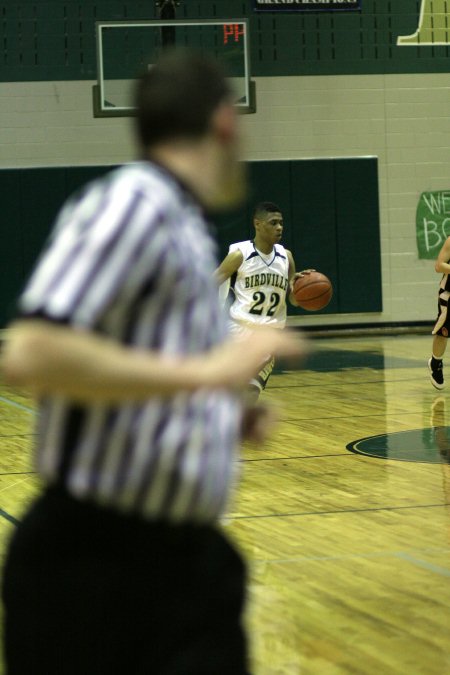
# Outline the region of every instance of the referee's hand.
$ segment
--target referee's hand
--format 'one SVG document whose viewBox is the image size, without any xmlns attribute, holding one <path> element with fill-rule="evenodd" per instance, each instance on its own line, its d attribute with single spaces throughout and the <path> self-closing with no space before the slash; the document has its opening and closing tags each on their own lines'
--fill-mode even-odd
<svg viewBox="0 0 450 675">
<path fill-rule="evenodd" d="M 250 379 L 260 370 L 262 362 L 270 355 L 283 358 L 294 366 L 298 366 L 308 352 L 308 343 L 304 336 L 297 331 L 276 329 L 263 326 L 257 327 L 245 334 L 234 337 L 213 350 L 208 356 L 206 366 L 211 387 L 218 386 L 234 388 L 246 387 Z"/>
</svg>

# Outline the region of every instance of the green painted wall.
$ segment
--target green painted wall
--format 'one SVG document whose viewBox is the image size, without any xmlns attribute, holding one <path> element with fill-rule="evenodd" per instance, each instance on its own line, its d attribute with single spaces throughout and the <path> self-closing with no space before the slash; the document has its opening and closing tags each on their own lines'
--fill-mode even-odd
<svg viewBox="0 0 450 675">
<path fill-rule="evenodd" d="M 363 312 L 382 311 L 378 196 L 377 159 L 373 158 L 353 159 L 249 162 L 250 196 L 247 205 L 238 211 L 214 220 L 221 257 L 226 254 L 230 243 L 252 237 L 252 208 L 257 201 L 272 200 L 282 208 L 285 218 L 284 244 L 292 251 L 299 269 L 313 267 L 327 274 L 333 282 L 335 292 L 332 302 L 322 313 Z M 82 185 L 105 172 L 109 167 L 61 167 L 42 169 L 0 169 L 0 192 L 3 196 L 0 229 L 3 245 L 0 251 L 0 327 L 14 315 L 15 300 L 43 245 L 59 209 L 66 198 Z M 306 314 L 303 310 L 291 308 L 291 314 Z"/>
<path fill-rule="evenodd" d="M 84 167 L 58 168 L 8 169 L 0 170 L 0 193 L 2 197 L 2 214 L 0 220 L 0 234 L 3 244 L 0 250 L 0 327 L 4 327 L 15 313 L 15 301 L 44 244 L 59 210 L 66 198 L 82 185 L 105 171 L 106 167 Z"/>
<path fill-rule="evenodd" d="M 378 167 L 376 158 L 351 158 L 347 159 L 319 159 L 284 161 L 259 161 L 249 163 L 250 197 L 247 207 L 239 212 L 219 219 L 217 230 L 221 256 L 226 255 L 229 243 L 253 237 L 252 208 L 259 201 L 270 200 L 278 204 L 283 211 L 285 222 L 283 243 L 293 254 L 298 269 L 315 268 L 329 276 L 334 286 L 333 300 L 320 314 L 332 314 L 382 311 L 381 272 L 378 189 Z M 289 315 L 308 315 L 304 310 L 289 307 Z"/>
</svg>

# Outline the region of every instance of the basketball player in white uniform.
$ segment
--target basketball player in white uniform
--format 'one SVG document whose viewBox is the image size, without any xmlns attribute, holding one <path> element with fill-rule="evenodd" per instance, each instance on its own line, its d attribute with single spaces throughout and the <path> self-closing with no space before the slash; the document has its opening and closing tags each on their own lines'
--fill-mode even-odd
<svg viewBox="0 0 450 675">
<path fill-rule="evenodd" d="M 283 218 L 280 208 L 272 202 L 262 202 L 255 207 L 253 222 L 255 230 L 255 239 L 235 243 L 230 245 L 228 254 L 217 269 L 215 274 L 218 282 L 221 286 L 221 295 L 227 297 L 230 286 L 234 296 L 229 309 L 231 333 L 242 333 L 258 324 L 268 325 L 278 328 L 284 328 L 286 321 L 286 302 L 288 297 L 292 305 L 298 306 L 292 291 L 295 280 L 299 277 L 308 274 L 311 270 L 296 273 L 294 260 L 291 252 L 280 243 L 283 231 Z M 266 385 L 274 366 L 274 357 L 268 354 L 259 373 L 249 384 L 249 397 L 255 401 Z"/>
</svg>

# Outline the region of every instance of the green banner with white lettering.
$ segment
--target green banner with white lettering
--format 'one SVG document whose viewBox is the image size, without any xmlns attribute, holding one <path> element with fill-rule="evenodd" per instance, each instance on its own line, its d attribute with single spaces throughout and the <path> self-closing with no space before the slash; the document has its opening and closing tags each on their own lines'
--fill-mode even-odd
<svg viewBox="0 0 450 675">
<path fill-rule="evenodd" d="M 423 192 L 420 197 L 417 208 L 416 215 L 416 234 L 418 253 L 419 259 L 435 259 L 447 237 L 450 236 L 450 190 L 441 191 Z"/>
</svg>

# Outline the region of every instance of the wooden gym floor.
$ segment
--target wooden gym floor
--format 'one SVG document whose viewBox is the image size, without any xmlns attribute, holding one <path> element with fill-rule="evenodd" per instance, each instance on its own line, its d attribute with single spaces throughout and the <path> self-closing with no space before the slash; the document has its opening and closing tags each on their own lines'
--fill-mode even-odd
<svg viewBox="0 0 450 675">
<path fill-rule="evenodd" d="M 273 374 L 263 398 L 279 406 L 281 420 L 265 448 L 243 447 L 240 486 L 222 527 L 237 544 L 249 560 L 249 601 L 246 619 L 251 637 L 253 675 L 446 675 L 450 670 L 450 394 L 437 392 L 430 384 L 426 365 L 431 346 L 430 336 L 315 339 L 313 352 L 300 371 Z M 0 431 L 2 446 L 0 465 L 0 550 L 3 556 L 8 537 L 30 498 L 39 490 L 30 462 L 33 404 L 26 396 L 4 387 L 0 391 Z M 448 368 L 450 393 L 450 358 Z"/>
</svg>

